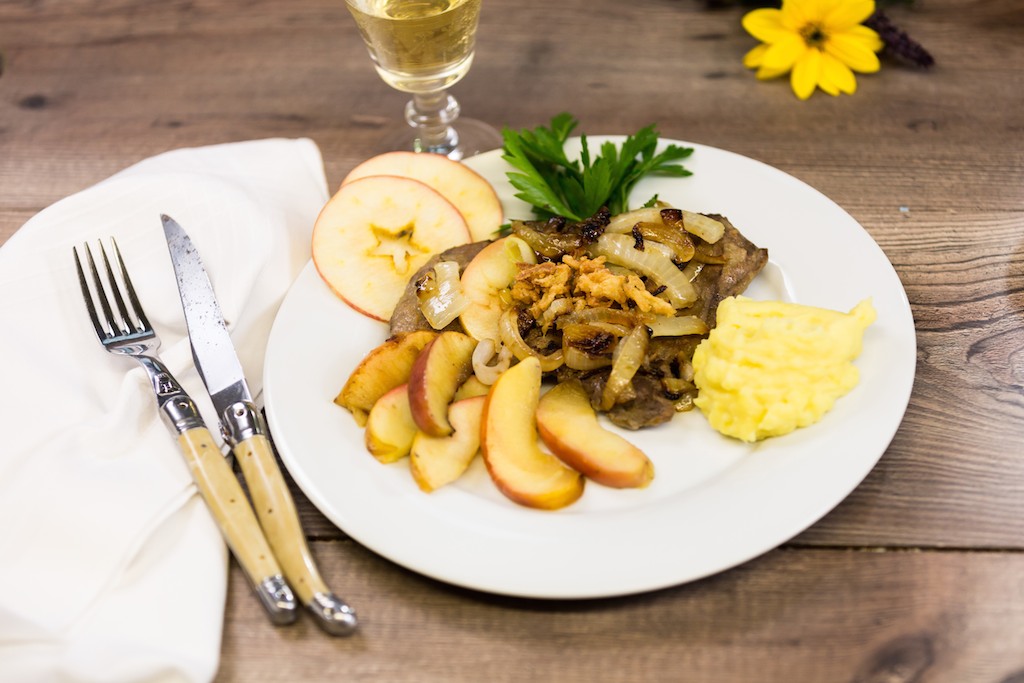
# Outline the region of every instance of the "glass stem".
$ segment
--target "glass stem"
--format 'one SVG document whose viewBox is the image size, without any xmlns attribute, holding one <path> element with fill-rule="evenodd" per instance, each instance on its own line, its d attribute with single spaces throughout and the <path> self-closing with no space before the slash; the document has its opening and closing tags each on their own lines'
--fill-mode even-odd
<svg viewBox="0 0 1024 683">
<path fill-rule="evenodd" d="M 414 93 L 413 99 L 408 102 L 405 109 L 405 116 L 407 123 L 418 132 L 414 145 L 415 151 L 437 153 L 449 156 L 456 150 L 459 141 L 457 133 L 451 125 L 458 117 L 460 109 L 454 97 L 444 91 L 429 93 Z"/>
</svg>

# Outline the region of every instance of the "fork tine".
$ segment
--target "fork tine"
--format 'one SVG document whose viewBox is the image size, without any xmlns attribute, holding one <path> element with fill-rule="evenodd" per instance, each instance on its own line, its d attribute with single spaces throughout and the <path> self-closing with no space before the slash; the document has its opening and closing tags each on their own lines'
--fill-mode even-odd
<svg viewBox="0 0 1024 683">
<path fill-rule="evenodd" d="M 103 327 L 100 322 L 89 285 L 77 249 L 73 245 L 73 254 L 80 285 L 90 319 L 98 337 L 102 340 L 108 337 L 108 333 Z M 85 248 L 88 252 L 88 247 L 86 244 Z"/>
<path fill-rule="evenodd" d="M 106 251 L 101 241 L 99 243 L 102 258 L 106 272 L 107 277 L 107 281 L 110 285 L 111 292 L 122 324 L 122 329 L 127 335 L 138 331 L 134 321 L 126 306 L 120 287 L 116 278 Z M 115 250 L 116 244 L 111 236 L 110 240 Z"/>
<path fill-rule="evenodd" d="M 146 317 L 143 309 L 135 291 L 116 241 L 111 236 L 111 241 L 116 259 L 118 264 L 129 301 L 138 320 L 141 326 L 140 331 L 147 331 L 153 329 Z"/>
<path fill-rule="evenodd" d="M 129 333 L 114 321 L 114 317 L 105 288 L 90 247 L 86 244 L 85 249 L 98 299 L 108 325 L 110 330 L 110 334 L 105 336 L 115 336 Z M 102 250 L 102 243 L 100 247 Z"/>
</svg>

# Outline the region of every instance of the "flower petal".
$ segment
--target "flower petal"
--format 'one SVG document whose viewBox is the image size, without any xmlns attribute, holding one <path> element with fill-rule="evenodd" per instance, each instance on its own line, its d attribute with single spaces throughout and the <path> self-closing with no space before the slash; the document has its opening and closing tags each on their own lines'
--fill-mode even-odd
<svg viewBox="0 0 1024 683">
<path fill-rule="evenodd" d="M 783 0 L 781 8 L 780 20 L 783 27 L 791 31 L 798 32 L 808 24 L 819 19 L 821 15 L 818 5 L 818 0 Z"/>
<path fill-rule="evenodd" d="M 822 53 L 821 77 L 819 85 L 822 89 L 831 94 L 843 93 L 852 94 L 856 91 L 856 81 L 853 72 L 843 63 L 828 53 Z M 837 93 L 832 93 L 829 88 L 835 89 Z"/>
<path fill-rule="evenodd" d="M 848 33 L 841 33 L 829 37 L 825 44 L 825 51 L 832 55 L 855 71 L 863 73 L 872 73 L 878 71 L 880 67 L 879 59 L 873 50 L 860 38 L 852 36 Z"/>
<path fill-rule="evenodd" d="M 766 44 L 762 43 L 750 50 L 743 58 L 743 64 L 748 68 L 758 68 L 762 63 L 764 54 L 767 50 L 769 46 Z"/>
<path fill-rule="evenodd" d="M 786 74 L 789 70 L 789 68 L 781 69 L 769 69 L 762 66 L 756 73 L 757 80 L 768 80 L 776 78 Z"/>
<path fill-rule="evenodd" d="M 779 10 L 770 8 L 755 9 L 747 14 L 742 18 L 742 25 L 747 32 L 755 38 L 765 43 L 774 43 L 783 38 L 792 34 L 792 32 L 784 28 L 780 20 L 781 14 Z"/>
<path fill-rule="evenodd" d="M 764 54 L 760 65 L 769 70 L 785 72 L 789 70 L 793 65 L 807 50 L 806 42 L 797 34 L 789 34 L 786 38 L 776 43 L 772 44 Z"/>
<path fill-rule="evenodd" d="M 875 0 L 846 0 L 834 5 L 822 17 L 823 24 L 829 32 L 843 31 L 860 24 L 872 15 L 875 9 Z"/>
<path fill-rule="evenodd" d="M 861 40 L 866 45 L 875 52 L 879 52 L 884 47 L 884 43 L 878 33 L 867 26 L 859 25 L 850 28 L 843 32 L 847 35 Z"/>
<path fill-rule="evenodd" d="M 840 92 L 834 85 L 823 80 L 818 83 L 819 90 L 820 89 L 827 94 L 834 97 L 838 96 Z"/>
<path fill-rule="evenodd" d="M 804 54 L 794 65 L 791 76 L 791 85 L 794 92 L 802 101 L 808 99 L 813 92 L 821 77 L 821 52 L 817 49 L 808 49 Z"/>
</svg>

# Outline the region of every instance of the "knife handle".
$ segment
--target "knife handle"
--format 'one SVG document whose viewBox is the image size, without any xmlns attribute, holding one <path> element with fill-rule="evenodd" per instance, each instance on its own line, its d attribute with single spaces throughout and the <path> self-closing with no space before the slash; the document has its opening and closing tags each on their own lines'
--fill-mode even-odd
<svg viewBox="0 0 1024 683">
<path fill-rule="evenodd" d="M 354 611 L 328 589 L 318 570 L 312 554 L 306 542 L 294 501 L 288 489 L 268 439 L 264 434 L 255 433 L 238 442 L 234 449 L 234 454 L 242 469 L 257 515 L 285 575 L 300 600 L 314 615 L 319 626 L 329 634 L 342 636 L 352 634 L 357 626 L 357 619 Z"/>
<path fill-rule="evenodd" d="M 179 433 L 178 441 L 193 478 L 201 495 L 219 527 L 221 532 L 273 623 L 281 625 L 294 622 L 297 615 L 296 601 L 267 542 L 238 480 L 207 428 L 203 426 L 187 429 Z"/>
</svg>

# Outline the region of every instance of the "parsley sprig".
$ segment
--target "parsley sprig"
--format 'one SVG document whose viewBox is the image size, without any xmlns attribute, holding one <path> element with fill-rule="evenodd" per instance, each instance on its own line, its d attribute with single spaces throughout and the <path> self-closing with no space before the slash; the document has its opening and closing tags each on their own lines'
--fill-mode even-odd
<svg viewBox="0 0 1024 683">
<path fill-rule="evenodd" d="M 639 180 L 646 175 L 685 177 L 693 174 L 677 162 L 690 156 L 694 149 L 669 144 L 662 151 L 656 152 L 659 135 L 653 124 L 624 139 L 620 147 L 612 142 L 603 142 L 596 157 L 592 157 L 586 136 L 581 136 L 581 152 L 578 160 L 568 160 L 564 147 L 566 141 L 579 122 L 568 113 L 562 113 L 552 118 L 550 125 L 516 131 L 507 128 L 503 129 L 504 157 L 516 170 L 507 174 L 510 184 L 519 191 L 516 196 L 534 207 L 535 213 L 542 217 L 559 215 L 575 221 L 581 221 L 591 216 L 603 207 L 607 207 L 613 215 L 627 211 L 630 192 Z"/>
</svg>

